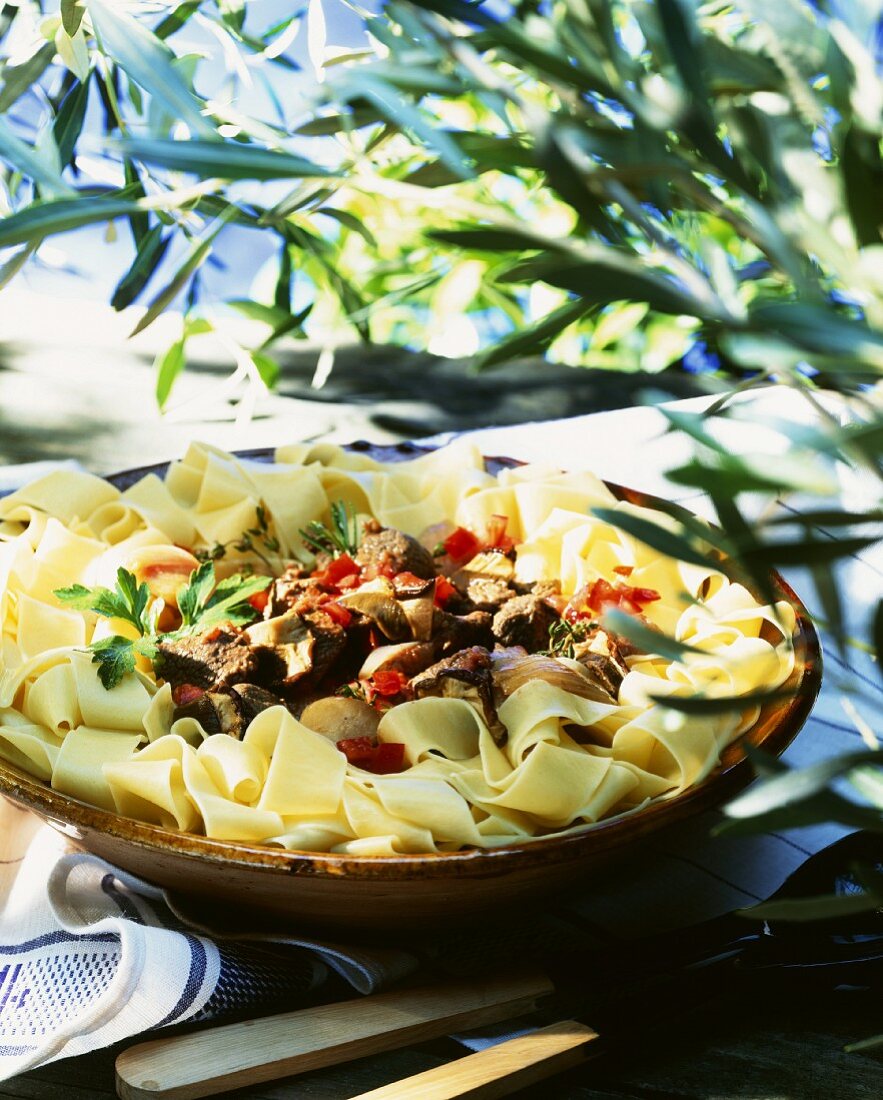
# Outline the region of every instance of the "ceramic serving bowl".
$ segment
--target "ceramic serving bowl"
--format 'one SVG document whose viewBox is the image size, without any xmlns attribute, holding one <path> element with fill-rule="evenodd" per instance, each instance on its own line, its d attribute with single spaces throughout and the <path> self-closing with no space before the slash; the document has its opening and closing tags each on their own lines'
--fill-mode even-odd
<svg viewBox="0 0 883 1100">
<path fill-rule="evenodd" d="M 818 637 L 801 601 L 777 573 L 770 578 L 778 598 L 789 602 L 796 612 L 794 670 L 780 697 L 765 704 L 754 727 L 725 749 L 718 767 L 706 780 L 674 797 L 570 834 L 487 850 L 374 857 L 296 851 L 172 832 L 99 809 L 55 791 L 17 768 L 0 760 L 0 794 L 39 815 L 77 846 L 155 884 L 202 903 L 219 903 L 236 911 L 308 928 L 352 935 L 399 928 L 425 928 L 519 908 L 586 881 L 614 861 L 625 859 L 647 838 L 725 801 L 750 780 L 752 772 L 745 753 L 748 744 L 775 756 L 781 754 L 805 722 L 820 688 L 822 663 Z M 122 490 L 149 472 L 163 476 L 168 466 L 162 464 L 116 474 L 108 479 Z M 389 448 L 370 448 L 371 454 L 385 461 L 414 457 L 420 448 L 405 444 Z M 610 484 L 616 497 L 650 508 L 663 504 L 658 498 Z M 271 462 L 272 451 L 250 451 L 242 456 Z M 516 464 L 498 459 L 490 468 Z M 369 450 L 368 444 L 354 444 L 356 449 Z"/>
</svg>

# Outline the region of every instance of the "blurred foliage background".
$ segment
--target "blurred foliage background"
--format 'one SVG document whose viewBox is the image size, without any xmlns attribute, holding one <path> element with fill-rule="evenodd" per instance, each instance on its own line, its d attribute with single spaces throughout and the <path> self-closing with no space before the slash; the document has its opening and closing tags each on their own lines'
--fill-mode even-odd
<svg viewBox="0 0 883 1100">
<path fill-rule="evenodd" d="M 770 566 L 804 567 L 814 583 L 816 614 L 832 649 L 860 654 L 872 671 L 849 685 L 846 709 L 869 751 L 812 773 L 775 774 L 732 813 L 739 828 L 836 820 L 883 832 L 883 770 L 876 762 L 883 610 L 878 594 L 858 620 L 833 566 L 880 540 L 883 346 L 883 85 L 879 76 L 881 11 L 876 0 L 706 0 L 485 0 L 391 0 L 380 12 L 340 0 L 310 0 L 267 22 L 265 4 L 240 0 L 126 3 L 118 0 L 17 1 L 0 8 L 1 282 L 40 260 L 56 235 L 95 225 L 129 242 L 110 300 L 141 332 L 167 310 L 179 316 L 176 338 L 156 357 L 156 395 L 162 406 L 186 363 L 190 342 L 211 333 L 225 344 L 240 376 L 263 388 L 278 378 L 275 348 L 306 338 L 329 350 L 354 338 L 471 357 L 477 370 L 534 353 L 578 367 L 691 372 L 719 397 L 705 414 L 670 414 L 671 427 L 694 440 L 696 456 L 669 477 L 709 493 L 722 529 L 718 544 L 762 587 Z M 732 416 L 732 395 L 772 384 L 787 389 L 814 414 L 767 422 L 788 443 L 777 459 L 738 456 L 717 441 L 712 421 Z M 225 297 L 212 291 L 211 270 L 245 232 L 259 260 L 244 292 Z M 802 494 L 803 514 L 786 525 L 755 504 L 785 494 Z M 344 9 L 361 29 L 357 47 L 335 47 L 333 25 Z M 677 536 L 683 554 L 700 554 L 709 534 L 684 524 Z M 671 550 L 671 532 L 643 530 L 645 540 Z M 883 899 L 879 877 L 869 896 Z"/>
</svg>

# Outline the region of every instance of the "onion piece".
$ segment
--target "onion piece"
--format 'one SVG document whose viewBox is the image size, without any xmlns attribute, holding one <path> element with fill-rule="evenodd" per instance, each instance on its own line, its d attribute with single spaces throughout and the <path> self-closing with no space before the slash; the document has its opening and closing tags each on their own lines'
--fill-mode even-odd
<svg viewBox="0 0 883 1100">
<path fill-rule="evenodd" d="M 430 643 L 412 641 L 397 644 L 377 647 L 368 655 L 358 673 L 359 679 L 369 679 L 379 671 L 399 671 L 408 676 L 412 676 L 426 669 L 435 660 L 435 646 Z"/>
<path fill-rule="evenodd" d="M 588 672 L 575 662 L 564 663 L 556 658 L 542 654 L 512 655 L 503 651 L 496 651 L 491 654 L 493 677 L 496 689 L 507 698 L 526 683 L 539 679 L 574 695 L 602 703 L 615 704 L 616 700 L 610 693 L 593 681 Z"/>
</svg>

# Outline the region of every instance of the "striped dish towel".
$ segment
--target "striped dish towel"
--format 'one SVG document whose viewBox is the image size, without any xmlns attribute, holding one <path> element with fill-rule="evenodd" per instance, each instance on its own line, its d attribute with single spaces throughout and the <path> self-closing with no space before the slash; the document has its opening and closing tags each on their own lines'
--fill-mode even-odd
<svg viewBox="0 0 883 1100">
<path fill-rule="evenodd" d="M 411 950 L 374 951 L 288 935 L 245 933 L 232 916 L 222 923 L 188 899 L 170 897 L 93 857 L 68 850 L 64 837 L 10 806 L 1 806 L 0 821 L 0 1080 L 52 1059 L 77 1054 L 166 1025 L 292 1008 L 306 1001 L 333 970 L 359 993 L 369 993 L 456 949 L 461 962 L 539 949 L 553 937 L 559 947 L 576 929 L 580 946 L 609 947 L 634 937 L 700 922 L 766 898 L 810 855 L 839 837 L 844 830 L 825 826 L 748 838 L 710 838 L 717 811 L 674 828 L 605 880 L 602 894 L 595 887 L 549 913 L 538 927 L 536 920 L 513 925 L 508 938 L 417 945 Z M 664 435 L 665 420 L 653 409 L 631 409 L 573 419 L 472 433 L 485 452 L 594 470 L 604 477 L 673 499 L 677 496 L 661 472 L 688 458 L 681 437 Z M 825 685 L 813 715 L 784 758 L 799 766 L 861 746 L 860 736 L 840 700 L 857 683 L 878 708 L 883 701 L 878 668 L 865 653 L 850 653 L 848 661 L 827 644 Z M 883 589 L 881 560 L 868 551 L 842 564 L 856 622 L 869 613 Z M 798 416 L 803 409 L 782 408 L 780 394 L 759 403 L 765 415 Z M 743 426 L 733 445 L 760 449 L 764 441 Z M 463 1040 L 475 1048 L 507 1035 L 488 1033 Z M 798 573 L 788 577 L 803 596 L 811 590 Z M 703 511 L 702 498 L 678 497 L 695 511 Z M 865 487 L 850 482 L 843 494 L 860 495 Z"/>
</svg>

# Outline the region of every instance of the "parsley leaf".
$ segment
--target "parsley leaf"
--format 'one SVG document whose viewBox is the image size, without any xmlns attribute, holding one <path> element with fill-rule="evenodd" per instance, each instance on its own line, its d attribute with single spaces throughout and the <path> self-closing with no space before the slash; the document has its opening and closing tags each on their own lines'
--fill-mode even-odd
<svg viewBox="0 0 883 1100">
<path fill-rule="evenodd" d="M 182 587 L 177 594 L 178 605 L 182 615 L 182 630 L 188 633 L 226 621 L 242 626 L 253 621 L 259 614 L 248 601 L 250 597 L 266 590 L 273 579 L 267 576 L 235 574 L 216 583 L 214 563 L 208 560 L 192 573 L 188 584 Z"/>
<path fill-rule="evenodd" d="M 115 635 L 93 643 L 90 647 L 93 653 L 92 663 L 98 665 L 97 674 L 105 689 L 109 690 L 118 685 L 125 675 L 134 671 L 135 665 L 135 649 L 133 640 Z"/>
<path fill-rule="evenodd" d="M 91 588 L 78 584 L 55 590 L 57 598 L 73 609 L 94 612 L 106 618 L 123 620 L 135 627 L 140 636 L 136 641 L 117 634 L 92 643 L 89 647 L 101 683 L 108 691 L 118 685 L 124 676 L 134 672 L 137 654 L 156 659 L 158 642 L 164 637 L 171 638 L 193 633 L 224 621 L 244 625 L 253 621 L 259 614 L 248 601 L 250 597 L 265 590 L 271 582 L 271 577 L 237 574 L 216 582 L 214 563 L 208 560 L 191 573 L 188 583 L 179 590 L 177 598 L 183 626 L 177 631 L 166 634 L 155 633 L 155 618 L 147 610 L 150 594 L 146 583 L 139 584 L 135 575 L 122 568 L 118 570 L 115 591 L 99 586 Z M 162 605 L 154 604 L 154 611 Z"/>
<path fill-rule="evenodd" d="M 188 583 L 180 589 L 177 594 L 178 606 L 182 616 L 182 626 L 187 627 L 195 624 L 200 610 L 206 602 L 215 586 L 215 573 L 213 561 L 206 561 L 191 573 Z"/>
<path fill-rule="evenodd" d="M 151 632 L 145 614 L 149 598 L 149 590 L 146 583 L 139 584 L 134 574 L 121 567 L 117 572 L 117 580 L 114 592 L 103 586 L 89 588 L 80 584 L 54 590 L 55 597 L 77 610 L 90 610 L 106 618 L 117 618 L 132 624 L 141 636 Z"/>
</svg>

